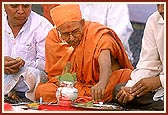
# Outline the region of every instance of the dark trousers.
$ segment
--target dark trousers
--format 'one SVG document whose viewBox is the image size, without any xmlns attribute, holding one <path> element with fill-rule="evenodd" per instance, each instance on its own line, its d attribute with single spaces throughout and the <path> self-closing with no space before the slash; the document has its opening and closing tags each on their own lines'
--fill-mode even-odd
<svg viewBox="0 0 168 115">
<path fill-rule="evenodd" d="M 115 100 L 116 94 L 121 90 L 119 89 L 123 86 L 125 86 L 125 82 L 124 84 L 119 84 L 114 88 L 113 93 L 113 101 L 116 102 L 122 106 L 126 108 L 133 109 L 149 110 L 156 110 L 161 111 L 159 110 L 163 111 L 164 109 L 164 101 L 160 100 L 159 101 L 155 101 L 154 102 L 153 97 L 155 93 L 149 93 L 145 95 L 140 97 L 136 97 L 131 101 L 125 104 L 121 103 L 118 102 L 116 98 Z"/>
</svg>

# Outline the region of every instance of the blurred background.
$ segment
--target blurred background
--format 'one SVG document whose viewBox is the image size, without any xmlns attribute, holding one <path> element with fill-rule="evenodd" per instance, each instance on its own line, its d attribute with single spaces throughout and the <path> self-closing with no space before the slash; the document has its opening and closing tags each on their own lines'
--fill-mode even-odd
<svg viewBox="0 0 168 115">
<path fill-rule="evenodd" d="M 128 6 L 130 18 L 131 23 L 134 31 L 131 36 L 129 40 L 130 50 L 132 51 L 134 60 L 133 65 L 135 68 L 137 64 L 137 61 L 138 63 L 141 47 L 142 39 L 145 26 L 146 22 L 148 18 L 153 12 L 157 10 L 157 8 L 156 4 L 128 4 Z M 58 4 L 50 4 L 50 5 L 46 7 L 45 4 L 43 7 L 43 4 L 33 4 L 32 7 L 33 11 L 37 12 L 38 13 L 43 16 L 44 15 L 49 15 L 49 9 L 50 9 L 54 7 L 60 5 Z M 51 19 L 48 20 L 52 21 Z"/>
</svg>

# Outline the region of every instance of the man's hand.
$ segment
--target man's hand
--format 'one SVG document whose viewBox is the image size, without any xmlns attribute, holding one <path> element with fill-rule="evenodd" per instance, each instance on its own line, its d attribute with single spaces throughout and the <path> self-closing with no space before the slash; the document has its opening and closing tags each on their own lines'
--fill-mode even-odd
<svg viewBox="0 0 168 115">
<path fill-rule="evenodd" d="M 17 100 L 21 98 L 16 94 L 16 92 L 12 90 L 12 91 L 8 93 L 8 97 L 13 98 L 11 99 Z"/>
<path fill-rule="evenodd" d="M 91 87 L 91 95 L 93 100 L 96 101 L 102 100 L 102 99 L 104 95 L 105 89 L 105 85 L 99 83 L 98 82 L 95 86 Z"/>
<path fill-rule="evenodd" d="M 152 91 L 153 91 L 161 86 L 161 84 L 159 76 L 154 76 L 156 77 L 152 77 L 144 78 L 139 81 L 131 88 L 130 93 L 135 96 L 139 97 L 148 93 Z"/>
<path fill-rule="evenodd" d="M 24 66 L 25 62 L 23 59 L 19 58 L 17 58 L 15 59 L 8 56 L 5 56 L 4 59 L 4 70 L 5 74 L 10 74 L 17 73 L 20 69 L 20 68 Z"/>
<path fill-rule="evenodd" d="M 134 95 L 132 95 L 128 92 L 130 92 L 130 87 L 121 87 L 121 89 L 116 96 L 116 98 L 118 101 L 119 102 L 122 104 L 124 104 L 128 102 L 133 100 L 134 99 Z"/>
</svg>

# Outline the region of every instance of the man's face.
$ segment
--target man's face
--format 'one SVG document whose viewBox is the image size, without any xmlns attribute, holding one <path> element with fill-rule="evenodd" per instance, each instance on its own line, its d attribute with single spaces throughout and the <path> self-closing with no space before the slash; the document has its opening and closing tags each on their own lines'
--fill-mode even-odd
<svg viewBox="0 0 168 115">
<path fill-rule="evenodd" d="M 83 32 L 83 24 L 84 26 L 83 22 L 84 24 L 83 20 L 79 21 L 68 22 L 58 27 L 57 30 L 58 30 L 60 34 L 62 39 L 66 41 L 69 45 L 75 48 L 77 47 L 81 40 Z"/>
<path fill-rule="evenodd" d="M 157 7 L 158 11 L 163 18 L 164 20 L 164 4 L 157 4 Z"/>
<path fill-rule="evenodd" d="M 8 18 L 9 25 L 14 26 L 22 26 L 26 21 L 30 14 L 31 10 L 31 5 L 29 4 L 5 4 L 4 7 L 7 14 L 7 18 Z"/>
</svg>

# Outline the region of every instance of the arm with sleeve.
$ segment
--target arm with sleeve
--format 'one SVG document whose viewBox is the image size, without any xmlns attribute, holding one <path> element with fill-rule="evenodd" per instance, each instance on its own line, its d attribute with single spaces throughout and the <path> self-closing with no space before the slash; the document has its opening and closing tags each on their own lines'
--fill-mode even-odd
<svg viewBox="0 0 168 115">
<path fill-rule="evenodd" d="M 157 29 L 156 30 L 157 22 L 155 22 L 155 18 L 150 17 L 147 22 L 146 27 L 144 31 L 144 35 L 142 41 L 142 47 L 140 57 L 140 59 L 135 70 L 132 72 L 131 77 L 131 81 L 130 79 L 126 85 L 127 86 L 132 86 L 141 79 L 146 77 L 159 76 L 161 81 L 163 87 L 164 86 L 163 82 L 164 77 L 162 76 L 165 76 L 160 74 L 162 73 L 163 75 L 163 52 L 158 52 L 162 50 L 159 49 L 164 49 L 163 38 L 163 32 L 158 32 L 163 28 Z M 156 37 L 156 33 L 161 35 L 157 35 Z"/>
</svg>

